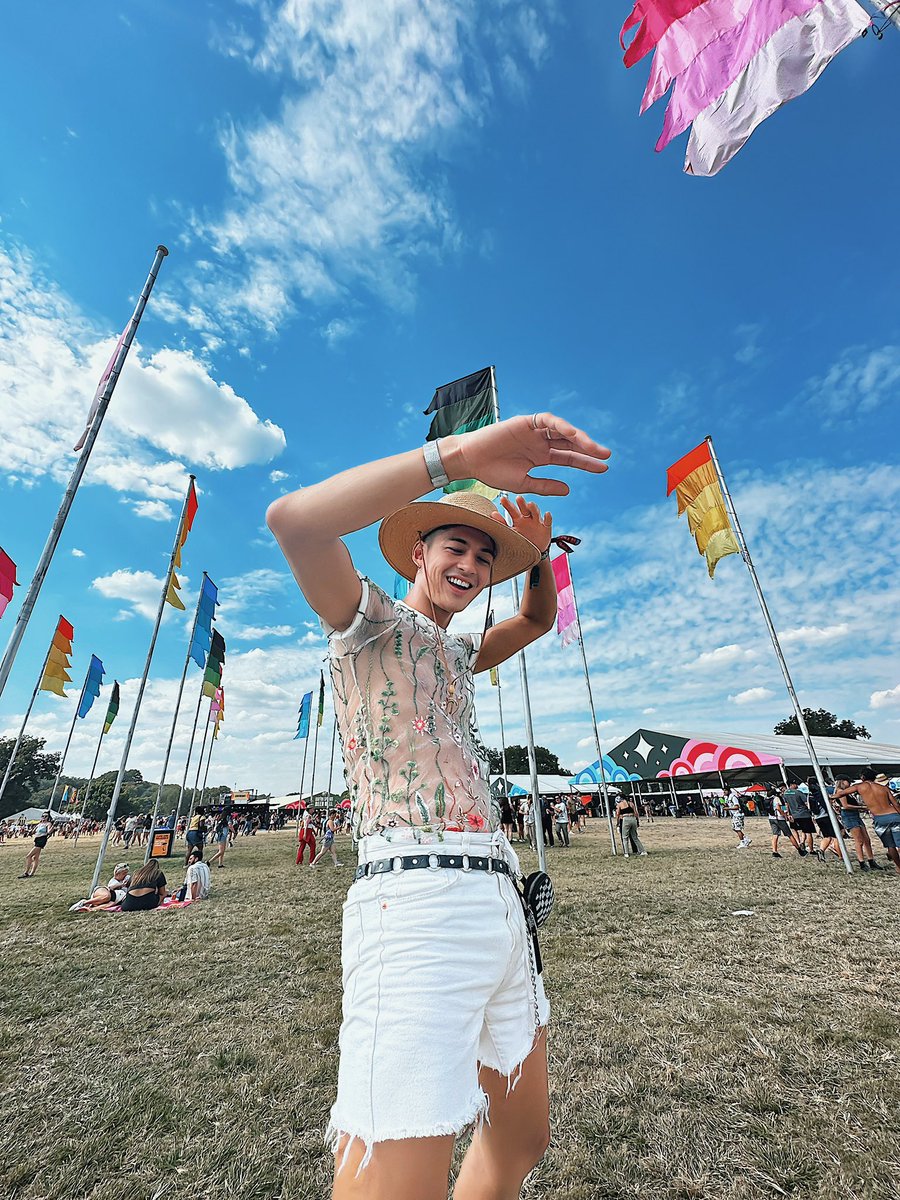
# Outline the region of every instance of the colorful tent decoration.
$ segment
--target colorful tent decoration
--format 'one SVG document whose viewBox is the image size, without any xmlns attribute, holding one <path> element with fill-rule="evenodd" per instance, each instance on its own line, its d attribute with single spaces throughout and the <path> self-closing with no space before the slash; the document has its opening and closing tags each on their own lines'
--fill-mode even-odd
<svg viewBox="0 0 900 1200">
<path fill-rule="evenodd" d="M 666 779 L 680 776 L 708 774 L 762 766 L 775 766 L 783 761 L 780 757 L 734 745 L 686 737 L 667 732 L 639 729 L 602 757 L 607 781 L 614 783 L 641 780 Z M 586 781 L 589 775 L 598 776 L 598 764 L 594 763 L 572 779 L 575 786 Z"/>
<path fill-rule="evenodd" d="M 425 415 L 434 414 L 426 440 L 431 441 L 451 435 L 479 429 L 496 421 L 496 410 L 494 402 L 492 369 L 488 367 L 436 389 L 429 407 L 423 411 Z M 461 491 L 475 491 L 493 500 L 499 493 L 495 490 L 475 480 L 459 480 L 451 482 L 442 489 L 446 493 Z"/>
<path fill-rule="evenodd" d="M 51 692 L 62 697 L 66 697 L 65 684 L 73 682 L 68 672 L 72 668 L 70 659 L 74 637 L 73 627 L 64 617 L 60 616 L 53 638 L 39 686 L 39 690 Z"/>
<path fill-rule="evenodd" d="M 226 649 L 224 638 L 216 629 L 212 634 L 210 648 L 207 657 L 203 683 L 201 690 L 203 695 L 214 698 L 217 689 L 221 687 Z"/>
<path fill-rule="evenodd" d="M 724 556 L 740 552 L 740 547 L 732 529 L 708 442 L 704 441 L 667 470 L 667 496 L 675 490 L 678 506 L 678 514 L 687 513 L 689 529 L 696 541 L 699 553 L 706 557 L 709 576 L 713 578 L 717 562 Z"/>
<path fill-rule="evenodd" d="M 130 324 L 130 321 L 118 339 L 116 346 L 102 375 L 94 394 L 87 419 L 85 428 L 77 443 L 73 446 L 74 451 L 80 451 L 83 447 L 89 433 L 100 404 L 103 394 L 113 369 L 115 362 L 125 338 Z"/>
<path fill-rule="evenodd" d="M 568 554 L 564 553 L 551 561 L 557 592 L 557 631 L 564 647 L 578 639 L 578 621 Z"/>
<path fill-rule="evenodd" d="M 625 65 L 631 66 L 656 48 L 641 106 L 642 114 L 674 84 L 656 149 L 660 151 L 676 136 L 692 125 L 684 169 L 689 174 L 713 176 L 739 151 L 757 126 L 786 102 L 807 92 L 832 59 L 868 28 L 872 17 L 854 0 L 637 0 L 622 30 L 622 46 L 626 32 L 637 25 L 637 33 L 625 52 Z"/>
<path fill-rule="evenodd" d="M 105 673 L 102 661 L 92 654 L 90 663 L 81 699 L 77 713 L 78 718 L 85 719 L 95 700 L 99 695 L 103 677 Z"/>
<path fill-rule="evenodd" d="M 212 622 L 215 617 L 215 610 L 219 603 L 217 597 L 217 586 L 204 574 L 198 601 L 196 621 L 189 652 L 190 656 L 200 668 L 204 669 L 212 638 Z"/>
<path fill-rule="evenodd" d="M 312 695 L 311 691 L 303 695 L 298 713 L 298 721 L 297 730 L 293 740 L 303 739 L 308 738 L 309 732 Z"/>
<path fill-rule="evenodd" d="M 175 573 L 175 568 L 180 569 L 182 564 L 181 551 L 185 544 L 199 507 L 193 477 L 190 482 L 186 506 L 180 527 L 173 567 L 170 575 L 166 598 L 166 602 L 177 609 L 184 610 L 185 606 L 178 594 L 181 586 Z"/>
<path fill-rule="evenodd" d="M 12 598 L 14 587 L 18 586 L 18 581 L 16 575 L 16 566 L 8 555 L 0 548 L 0 616 L 1 618 Z"/>
<path fill-rule="evenodd" d="M 108 733 L 119 711 L 120 695 L 119 685 L 117 681 L 114 681 L 111 697 L 107 711 L 103 729 L 103 735 Z"/>
</svg>

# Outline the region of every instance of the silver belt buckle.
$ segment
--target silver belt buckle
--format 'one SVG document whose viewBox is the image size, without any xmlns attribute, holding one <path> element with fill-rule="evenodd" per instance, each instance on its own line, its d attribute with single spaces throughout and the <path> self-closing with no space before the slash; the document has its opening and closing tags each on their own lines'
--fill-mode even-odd
<svg viewBox="0 0 900 1200">
<path fill-rule="evenodd" d="M 433 853 L 428 855 L 428 869 L 434 871 L 438 870 L 439 868 L 438 856 Z"/>
<path fill-rule="evenodd" d="M 392 872 L 397 873 L 401 872 L 403 868 L 401 856 L 394 856 L 391 861 L 391 868 Z"/>
<path fill-rule="evenodd" d="M 462 870 L 465 872 L 469 872 L 471 868 L 468 854 L 463 854 L 461 859 L 462 865 Z"/>
</svg>

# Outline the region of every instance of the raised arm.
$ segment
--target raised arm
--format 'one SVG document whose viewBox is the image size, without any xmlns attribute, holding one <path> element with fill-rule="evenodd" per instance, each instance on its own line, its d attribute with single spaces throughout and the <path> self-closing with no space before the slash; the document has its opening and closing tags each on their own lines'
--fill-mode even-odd
<svg viewBox="0 0 900 1200">
<path fill-rule="evenodd" d="M 305 597 L 315 611 L 338 630 L 348 628 L 360 601 L 361 587 L 342 537 L 382 519 L 403 505 L 434 490 L 420 448 L 346 470 L 322 482 L 279 498 L 267 509 L 267 523 L 276 538 Z M 500 491 L 525 492 L 542 495 L 567 495 L 569 487 L 559 479 L 534 477 L 530 473 L 534 468 L 566 466 L 595 473 L 604 472 L 610 452 L 568 422 L 547 412 L 529 417 L 516 417 L 472 432 L 440 439 L 437 445 L 449 480 L 476 478 Z"/>
</svg>

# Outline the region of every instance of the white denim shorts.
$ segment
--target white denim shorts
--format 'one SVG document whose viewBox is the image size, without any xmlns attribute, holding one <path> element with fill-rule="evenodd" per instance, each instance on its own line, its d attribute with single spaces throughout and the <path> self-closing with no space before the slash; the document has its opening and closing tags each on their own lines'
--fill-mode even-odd
<svg viewBox="0 0 900 1200">
<path fill-rule="evenodd" d="M 508 1091 L 515 1087 L 522 1064 L 549 1018 L 549 1005 L 535 963 L 519 895 L 510 876 L 449 868 L 389 873 L 357 881 L 350 888 L 343 909 L 342 948 L 343 1005 L 338 1091 L 325 1138 L 335 1154 L 348 1134 L 340 1168 L 355 1138 L 367 1147 L 359 1170 L 368 1163 L 375 1142 L 454 1134 L 487 1117 L 488 1098 L 479 1084 L 479 1067 L 486 1066 L 506 1076 Z M 442 842 L 426 846 L 423 852 L 502 855 L 518 873 L 517 856 L 502 834 L 446 834 Z M 359 843 L 359 864 L 387 857 L 422 854 L 424 846 L 372 836 Z"/>
</svg>

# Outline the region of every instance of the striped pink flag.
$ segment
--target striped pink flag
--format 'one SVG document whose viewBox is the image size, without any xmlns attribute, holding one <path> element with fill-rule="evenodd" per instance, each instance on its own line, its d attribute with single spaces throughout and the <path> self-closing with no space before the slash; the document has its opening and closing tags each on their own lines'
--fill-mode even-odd
<svg viewBox="0 0 900 1200">
<path fill-rule="evenodd" d="M 664 95 L 675 78 L 683 72 L 707 46 L 743 21 L 755 0 L 707 0 L 707 2 L 694 9 L 669 27 L 660 39 L 652 61 L 650 72 L 640 110 L 642 114 Z"/>
<path fill-rule="evenodd" d="M 578 625 L 573 586 L 568 559 L 568 555 L 564 553 L 551 561 L 557 592 L 557 630 L 561 637 L 563 646 L 567 646 L 578 638 Z"/>
</svg>

